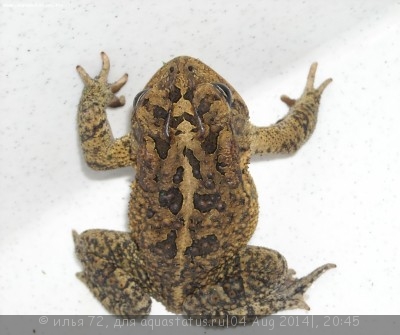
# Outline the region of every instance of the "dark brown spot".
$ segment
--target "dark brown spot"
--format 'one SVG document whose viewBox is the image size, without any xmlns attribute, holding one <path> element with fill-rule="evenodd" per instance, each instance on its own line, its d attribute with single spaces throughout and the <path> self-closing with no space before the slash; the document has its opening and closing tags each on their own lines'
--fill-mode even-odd
<svg viewBox="0 0 400 335">
<path fill-rule="evenodd" d="M 201 145 L 202 149 L 208 154 L 211 154 L 215 152 L 217 148 L 217 143 L 219 132 L 214 132 L 210 131 L 207 137 L 205 137 L 205 138 Z"/>
<path fill-rule="evenodd" d="M 212 189 L 215 188 L 215 184 L 213 180 L 211 179 L 207 179 L 204 183 L 204 187 L 208 189 Z"/>
<path fill-rule="evenodd" d="M 194 193 L 194 197 L 193 200 L 195 209 L 196 209 L 203 213 L 208 212 L 213 209 L 217 209 L 217 211 L 219 207 L 221 211 L 225 209 L 225 204 L 221 201 L 221 197 L 219 193 L 209 194 L 202 194 Z"/>
<path fill-rule="evenodd" d="M 160 118 L 165 120 L 167 118 L 168 114 L 168 112 L 163 108 L 159 106 L 155 106 L 153 110 L 153 114 L 154 118 Z"/>
<path fill-rule="evenodd" d="M 174 214 L 180 213 L 179 212 L 181 208 L 181 204 L 180 204 L 176 202 L 174 203 L 172 203 L 169 207 L 170 211 Z"/>
<path fill-rule="evenodd" d="M 146 217 L 148 218 L 152 218 L 154 216 L 155 212 L 150 208 L 148 208 L 146 212 Z"/>
<path fill-rule="evenodd" d="M 176 255 L 177 251 L 177 247 L 175 242 L 176 240 L 176 232 L 175 230 L 171 230 L 168 234 L 166 239 L 162 241 L 158 242 L 153 246 L 149 249 L 158 256 L 166 257 L 165 258 L 169 259 L 173 259 Z"/>
<path fill-rule="evenodd" d="M 174 176 L 173 177 L 173 183 L 178 184 L 181 182 L 182 182 L 183 178 L 184 168 L 180 166 L 181 167 L 178 167 Z"/>
<path fill-rule="evenodd" d="M 190 149 L 185 148 L 183 153 L 188 159 L 190 166 L 191 164 L 193 176 L 197 179 L 201 179 L 202 178 L 200 170 L 200 162 L 195 156 L 192 150 Z"/>
<path fill-rule="evenodd" d="M 167 157 L 170 146 L 169 142 L 161 138 L 155 136 L 151 138 L 153 139 L 155 143 L 155 147 L 157 151 L 157 152 L 161 159 L 165 159 Z"/>
<path fill-rule="evenodd" d="M 171 117 L 169 121 L 170 128 L 172 128 L 176 129 L 179 124 L 183 121 L 183 117 L 182 116 L 179 116 L 175 117 Z"/>
<path fill-rule="evenodd" d="M 221 201 L 216 204 L 216 209 L 220 212 L 224 211 L 226 208 L 226 204 L 223 202 Z"/>
<path fill-rule="evenodd" d="M 188 71 L 192 72 L 193 70 L 193 66 L 189 65 L 188 67 Z"/>
<path fill-rule="evenodd" d="M 171 103 L 175 103 L 180 100 L 181 96 L 182 98 L 181 91 L 177 86 L 173 86 L 169 94 L 169 99 L 173 102 Z"/>
<path fill-rule="evenodd" d="M 195 121 L 194 116 L 190 114 L 185 112 L 184 114 L 183 112 L 183 116 L 184 120 L 188 121 L 190 123 L 195 126 L 197 126 L 196 122 Z"/>
<path fill-rule="evenodd" d="M 193 89 L 189 88 L 186 92 L 183 97 L 184 99 L 189 101 L 192 102 L 194 95 Z"/>
<path fill-rule="evenodd" d="M 197 240 L 193 240 L 193 241 L 192 245 L 185 250 L 185 255 L 187 255 L 193 257 L 199 256 L 203 257 L 216 251 L 219 250 L 219 242 L 217 237 L 213 234 L 212 235 L 208 235 Z"/>
<path fill-rule="evenodd" d="M 200 117 L 202 117 L 205 113 L 209 112 L 211 104 L 210 102 L 205 99 L 202 99 L 199 106 L 197 108 L 197 112 Z"/>
<path fill-rule="evenodd" d="M 159 193 L 159 203 L 161 207 L 166 207 L 175 215 L 179 212 L 182 206 L 183 201 L 183 197 L 182 194 L 178 188 L 174 187 L 167 190 L 161 190 Z"/>
</svg>

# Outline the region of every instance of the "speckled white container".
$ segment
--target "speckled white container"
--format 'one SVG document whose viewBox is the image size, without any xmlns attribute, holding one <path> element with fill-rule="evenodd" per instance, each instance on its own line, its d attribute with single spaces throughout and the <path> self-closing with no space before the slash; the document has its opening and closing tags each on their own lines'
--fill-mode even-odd
<svg viewBox="0 0 400 335">
<path fill-rule="evenodd" d="M 317 83 L 330 76 L 335 80 L 323 96 L 318 126 L 311 140 L 294 156 L 281 159 L 275 157 L 253 160 L 251 170 L 258 188 L 261 211 L 259 225 L 251 243 L 280 250 L 300 277 L 325 262 L 334 262 L 339 266 L 323 276 L 307 293 L 311 312 L 290 310 L 289 314 L 400 314 L 399 228 L 400 116 L 399 104 L 400 80 L 400 2 L 395 0 L 279 1 L 204 1 L 181 0 L 157 1 L 22 1 L 0 0 L 0 116 L 0 265 L 0 314 L 105 314 L 103 308 L 73 275 L 81 268 L 74 256 L 71 231 L 93 228 L 127 230 L 127 206 L 130 180 L 135 176 L 130 169 L 97 173 L 88 169 L 81 158 L 76 127 L 76 109 L 83 86 L 74 68 L 79 63 L 92 75 L 97 74 L 101 66 L 100 51 L 106 51 L 111 59 L 110 79 L 115 80 L 128 71 L 129 83 L 122 90 L 128 101 L 126 108 L 110 111 L 109 116 L 115 137 L 128 131 L 129 109 L 134 96 L 161 65 L 172 57 L 185 54 L 199 58 L 225 77 L 240 93 L 248 104 L 253 123 L 267 125 L 282 117 L 287 109 L 278 99 L 282 93 L 297 97 L 303 89 L 309 65 L 316 59 L 319 63 Z M 154 302 L 152 314 L 165 314 L 164 307 Z"/>
</svg>

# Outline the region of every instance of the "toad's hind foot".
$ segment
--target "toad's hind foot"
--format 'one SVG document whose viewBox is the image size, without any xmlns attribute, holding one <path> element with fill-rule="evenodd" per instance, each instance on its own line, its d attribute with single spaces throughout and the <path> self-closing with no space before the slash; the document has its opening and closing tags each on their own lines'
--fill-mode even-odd
<svg viewBox="0 0 400 335">
<path fill-rule="evenodd" d="M 299 279 L 293 278 L 294 271 L 287 268 L 286 261 L 282 255 L 273 250 L 257 247 L 247 247 L 243 252 L 229 263 L 224 270 L 225 277 L 217 279 L 217 283 L 199 289 L 186 299 L 183 308 L 186 313 L 193 315 L 204 315 L 212 318 L 224 315 L 241 315 L 245 316 L 268 315 L 282 310 L 299 308 L 309 310 L 308 306 L 304 300 L 303 295 L 310 286 L 316 280 L 326 271 L 336 266 L 332 264 L 323 265 L 306 276 Z"/>
<path fill-rule="evenodd" d="M 128 316 L 146 315 L 150 312 L 151 300 L 144 287 L 143 279 L 146 279 L 146 274 L 142 272 L 136 258 L 136 245 L 132 242 L 128 233 L 117 232 L 102 230 L 90 230 L 79 234 L 73 231 L 73 235 L 77 256 L 83 265 L 83 271 L 77 274 L 78 278 L 82 280 L 89 288 L 94 295 L 103 305 L 107 310 L 114 314 Z"/>
<path fill-rule="evenodd" d="M 287 281 L 281 288 L 278 292 L 281 293 L 284 298 L 282 302 L 282 307 L 278 310 L 291 309 L 301 309 L 310 310 L 310 308 L 304 300 L 303 295 L 307 290 L 323 273 L 332 268 L 335 268 L 337 265 L 329 263 L 319 267 L 306 276 L 299 279 L 293 278 L 288 278 Z M 291 274 L 294 275 L 294 270 Z"/>
</svg>

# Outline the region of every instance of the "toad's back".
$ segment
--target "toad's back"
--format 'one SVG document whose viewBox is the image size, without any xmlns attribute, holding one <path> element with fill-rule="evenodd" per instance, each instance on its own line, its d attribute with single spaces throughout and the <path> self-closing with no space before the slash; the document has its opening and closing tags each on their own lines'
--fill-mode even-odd
<svg viewBox="0 0 400 335">
<path fill-rule="evenodd" d="M 152 79 L 136 99 L 132 121 L 133 134 L 138 145 L 136 180 L 133 184 L 130 205 L 130 221 L 133 238 L 139 248 L 141 257 L 145 263 L 153 295 L 179 311 L 184 297 L 196 288 L 214 280 L 219 266 L 245 246 L 254 230 L 258 214 L 255 189 L 247 170 L 249 147 L 246 137 L 248 113 L 242 100 L 224 80 L 209 68 L 197 60 L 187 57 L 179 57 L 166 64 Z"/>
</svg>

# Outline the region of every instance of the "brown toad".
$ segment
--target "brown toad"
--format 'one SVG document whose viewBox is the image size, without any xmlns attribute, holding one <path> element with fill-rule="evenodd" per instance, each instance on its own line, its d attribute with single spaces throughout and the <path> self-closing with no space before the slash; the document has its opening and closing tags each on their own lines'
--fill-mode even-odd
<svg viewBox="0 0 400 335">
<path fill-rule="evenodd" d="M 287 309 L 300 308 L 309 309 L 302 295 L 319 276 L 335 265 L 325 264 L 299 280 L 293 277 L 294 271 L 287 268 L 285 258 L 276 251 L 247 244 L 256 227 L 258 216 L 257 192 L 247 168 L 251 155 L 267 153 L 291 153 L 298 149 L 312 133 L 315 127 L 321 94 L 331 80 L 324 81 L 316 90 L 313 86 L 317 64 L 311 66 L 304 92 L 296 101 L 283 95 L 282 99 L 290 108 L 288 114 L 275 124 L 268 127 L 258 127 L 251 124 L 246 106 L 237 92 L 219 75 L 200 61 L 189 57 L 178 57 L 165 64 L 134 99 L 130 133 L 118 139 L 113 138 L 106 114 L 106 107 L 124 106 L 125 99 L 115 95 L 127 81 L 127 73 L 111 85 L 107 81 L 110 65 L 108 57 L 102 52 L 103 67 L 99 75 L 92 80 L 80 65 L 78 71 L 85 84 L 78 112 L 79 132 L 85 160 L 90 167 L 99 170 L 130 166 L 136 169 L 136 177 L 132 187 L 129 210 L 130 232 L 90 230 L 74 235 L 77 255 L 85 268 L 78 276 L 111 313 L 126 315 L 149 314 L 152 297 L 163 303 L 169 311 L 194 315 L 264 315 Z"/>
</svg>

